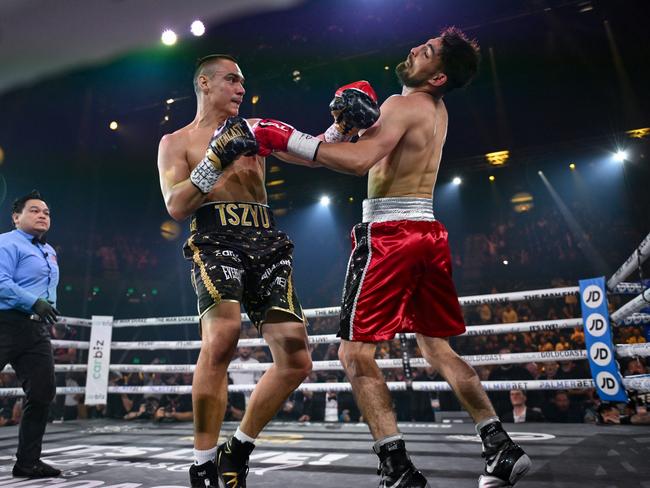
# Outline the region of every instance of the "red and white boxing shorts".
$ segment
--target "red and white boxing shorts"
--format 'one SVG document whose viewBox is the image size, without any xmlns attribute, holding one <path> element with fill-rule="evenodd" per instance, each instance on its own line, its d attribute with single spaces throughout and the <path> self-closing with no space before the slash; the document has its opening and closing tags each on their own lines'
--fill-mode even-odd
<svg viewBox="0 0 650 488">
<path fill-rule="evenodd" d="M 433 337 L 448 337 L 462 334 L 466 330 L 452 275 L 452 266 L 446 228 L 434 218 L 431 198 L 370 198 L 363 202 L 363 222 L 355 226 L 350 234 L 353 247 L 348 266 L 344 287 L 338 336 L 350 341 L 377 342 L 392 339 L 397 333 L 414 332 Z"/>
</svg>

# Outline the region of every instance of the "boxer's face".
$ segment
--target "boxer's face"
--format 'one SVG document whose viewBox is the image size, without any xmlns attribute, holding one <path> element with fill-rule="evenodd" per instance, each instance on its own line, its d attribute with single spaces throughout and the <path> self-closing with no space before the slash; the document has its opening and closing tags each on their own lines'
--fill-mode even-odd
<svg viewBox="0 0 650 488">
<path fill-rule="evenodd" d="M 208 104 L 218 110 L 226 112 L 228 116 L 233 116 L 237 115 L 245 93 L 244 84 L 244 77 L 238 65 L 232 61 L 225 59 L 221 59 L 216 64 L 211 76 L 205 76 L 205 80 L 198 80 L 204 82 L 207 89 Z"/>
<path fill-rule="evenodd" d="M 442 64 L 440 56 L 441 47 L 441 38 L 430 39 L 424 43 L 411 49 L 406 60 L 396 66 L 396 73 L 402 84 L 408 87 L 420 87 L 427 84 L 435 86 L 442 86 L 446 81 L 446 76 L 441 71 Z"/>
<path fill-rule="evenodd" d="M 49 230 L 50 226 L 50 212 L 48 206 L 44 201 L 37 199 L 31 199 L 26 202 L 22 212 L 13 214 L 12 217 L 15 227 L 31 235 L 43 234 Z"/>
</svg>

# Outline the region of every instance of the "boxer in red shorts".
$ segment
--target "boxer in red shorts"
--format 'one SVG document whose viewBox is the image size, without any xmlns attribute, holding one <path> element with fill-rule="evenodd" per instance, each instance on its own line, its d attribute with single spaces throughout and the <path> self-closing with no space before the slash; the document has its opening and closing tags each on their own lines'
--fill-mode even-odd
<svg viewBox="0 0 650 488">
<path fill-rule="evenodd" d="M 380 487 L 429 487 L 427 481 L 410 460 L 396 422 L 390 393 L 374 358 L 377 342 L 393 338 L 396 333 L 414 332 L 424 357 L 448 382 L 461 403 L 473 418 L 483 442 L 483 455 L 486 459 L 485 470 L 478 480 L 481 488 L 512 486 L 531 468 L 531 460 L 505 432 L 474 370 L 451 349 L 447 338 L 464 332 L 465 328 L 451 273 L 451 262 L 445 227 L 433 218 L 432 197 L 447 131 L 448 118 L 443 96 L 454 89 L 468 84 L 476 73 L 480 56 L 478 45 L 456 28 L 447 28 L 437 37 L 411 49 L 407 59 L 397 66 L 396 73 L 403 87 L 401 95 L 392 96 L 383 103 L 378 121 L 364 133 L 355 144 L 346 143 L 338 124 L 341 114 L 333 112 L 337 121 L 325 134 L 325 143 L 278 121 L 262 120 L 253 129 L 262 155 L 279 150 L 280 157 L 360 176 L 368 174 L 368 199 L 363 202 L 363 221 L 352 230 L 353 251 L 350 258 L 343 296 L 340 335 L 342 339 L 339 355 L 353 388 L 356 400 L 375 440 L 373 449 L 379 457 Z"/>
</svg>

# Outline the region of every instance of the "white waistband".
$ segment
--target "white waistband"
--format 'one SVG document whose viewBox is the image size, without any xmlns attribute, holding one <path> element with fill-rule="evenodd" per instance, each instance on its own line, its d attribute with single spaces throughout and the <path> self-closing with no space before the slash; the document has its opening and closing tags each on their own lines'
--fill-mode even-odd
<svg viewBox="0 0 650 488">
<path fill-rule="evenodd" d="M 432 205 L 432 199 L 408 197 L 387 197 L 381 198 L 367 199 L 363 201 L 363 211 L 362 222 L 382 222 L 400 220 L 435 221 Z"/>
</svg>

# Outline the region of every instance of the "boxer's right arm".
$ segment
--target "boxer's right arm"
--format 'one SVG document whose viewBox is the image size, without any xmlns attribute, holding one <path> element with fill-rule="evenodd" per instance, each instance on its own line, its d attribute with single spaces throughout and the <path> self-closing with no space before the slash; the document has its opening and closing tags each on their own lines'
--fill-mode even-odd
<svg viewBox="0 0 650 488">
<path fill-rule="evenodd" d="M 235 116 L 227 119 L 224 124 L 215 131 L 210 141 L 204 157 L 192 171 L 189 170 L 184 141 L 180 133 L 164 136 L 160 142 L 158 164 L 161 187 L 168 213 L 176 220 L 181 220 L 192 214 L 205 200 L 224 171 L 243 155 L 254 155 L 258 150 L 258 146 L 248 122 L 243 118 Z"/>
<path fill-rule="evenodd" d="M 158 167 L 161 189 L 168 213 L 174 220 L 181 221 L 189 216 L 206 201 L 206 196 L 190 181 L 190 169 L 186 157 L 185 142 L 179 133 L 164 135 L 160 142 L 158 154 Z"/>
</svg>

